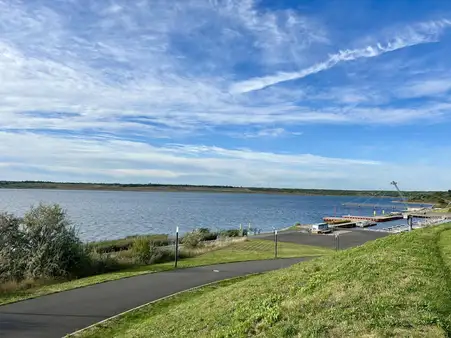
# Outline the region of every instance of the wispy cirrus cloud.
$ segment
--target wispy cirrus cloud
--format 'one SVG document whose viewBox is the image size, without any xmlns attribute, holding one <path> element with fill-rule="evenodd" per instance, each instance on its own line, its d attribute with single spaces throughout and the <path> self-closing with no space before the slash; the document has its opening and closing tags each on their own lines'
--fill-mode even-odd
<svg viewBox="0 0 451 338">
<path fill-rule="evenodd" d="M 424 23 L 408 27 L 401 34 L 397 33 L 386 42 L 368 46 L 359 49 L 341 50 L 337 53 L 329 56 L 326 60 L 299 71 L 293 72 L 285 72 L 263 77 L 254 78 L 231 85 L 231 91 L 235 93 L 243 93 L 257 90 L 283 82 L 299 79 L 331 68 L 340 63 L 352 61 L 362 58 L 372 58 L 386 53 L 421 44 L 436 42 L 440 34 L 446 28 L 451 27 L 451 21 L 446 19 Z"/>
</svg>

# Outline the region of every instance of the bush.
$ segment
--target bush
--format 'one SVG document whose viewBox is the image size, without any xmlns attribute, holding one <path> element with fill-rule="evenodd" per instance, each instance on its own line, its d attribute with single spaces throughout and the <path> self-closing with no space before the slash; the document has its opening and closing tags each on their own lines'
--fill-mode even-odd
<svg viewBox="0 0 451 338">
<path fill-rule="evenodd" d="M 195 230 L 191 232 L 186 234 L 182 237 L 181 243 L 188 248 L 197 248 L 202 246 L 203 245 L 203 241 L 204 235 L 203 233 L 197 230 Z"/>
<path fill-rule="evenodd" d="M 174 248 L 169 248 L 155 247 L 153 251 L 152 252 L 152 256 L 150 260 L 149 264 L 155 264 L 168 262 L 175 261 L 175 252 Z M 179 250 L 179 254 L 178 257 L 179 259 L 191 257 L 190 253 L 185 250 Z"/>
<path fill-rule="evenodd" d="M 137 237 L 133 242 L 132 250 L 134 258 L 136 259 L 138 263 L 146 264 L 150 264 L 149 263 L 153 254 L 153 247 L 148 239 L 141 237 Z"/>
<path fill-rule="evenodd" d="M 152 253 L 152 256 L 150 260 L 149 264 L 153 264 L 162 263 L 173 261 L 175 260 L 175 251 L 173 248 L 172 250 L 168 248 L 155 248 Z"/>
<path fill-rule="evenodd" d="M 25 249 L 26 245 L 24 235 L 20 229 L 20 224 L 21 220 L 13 215 L 6 213 L 0 213 L 0 231 L 1 235 L 0 240 L 0 280 L 22 280 L 24 277 L 26 260 L 22 259 L 26 256 Z"/>
<path fill-rule="evenodd" d="M 77 237 L 75 228 L 73 227 L 68 219 L 65 211 L 59 205 L 54 205 L 46 206 L 42 204 L 26 213 L 23 219 L 23 228 L 26 245 L 25 252 L 26 265 L 25 278 L 65 277 L 69 276 L 83 269 L 83 264 L 86 264 L 89 260 L 88 254 L 81 240 Z"/>
<path fill-rule="evenodd" d="M 227 229 L 229 230 L 224 230 L 220 233 L 222 237 L 240 237 L 243 232 L 243 235 L 247 234 L 247 229 L 244 229 L 240 231 L 239 229 Z"/>
<path fill-rule="evenodd" d="M 77 236 L 75 229 L 68 220 L 65 211 L 57 205 L 46 206 L 41 204 L 37 207 L 31 208 L 21 220 L 7 213 L 0 216 L 0 225 L 2 233 L 0 252 L 0 280 L 44 279 L 62 277 L 73 277 L 80 273 L 90 262 L 88 252 Z"/>
<path fill-rule="evenodd" d="M 85 277 L 105 273 L 111 272 L 118 271 L 122 269 L 127 266 L 125 264 L 121 264 L 117 259 L 109 254 L 94 252 L 89 252 L 89 260 L 83 265 L 83 269 L 77 273 L 78 277 Z"/>
<path fill-rule="evenodd" d="M 196 230 L 202 235 L 202 241 L 206 241 L 215 240 L 217 239 L 219 234 L 216 232 L 212 232 L 210 229 L 206 228 L 200 228 Z"/>
</svg>

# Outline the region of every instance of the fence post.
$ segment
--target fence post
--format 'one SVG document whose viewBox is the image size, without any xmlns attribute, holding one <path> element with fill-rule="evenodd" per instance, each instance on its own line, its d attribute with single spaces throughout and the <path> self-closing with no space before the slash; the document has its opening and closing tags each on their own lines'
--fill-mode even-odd
<svg viewBox="0 0 451 338">
<path fill-rule="evenodd" d="M 276 228 L 275 233 L 275 257 L 277 260 L 278 252 L 278 232 Z"/>
<path fill-rule="evenodd" d="M 337 232 L 335 235 L 335 247 L 336 251 L 339 251 L 339 235 Z"/>
<path fill-rule="evenodd" d="M 177 268 L 178 260 L 178 253 L 179 249 L 178 251 L 179 241 L 179 228 L 177 225 L 176 229 L 176 233 L 175 248 L 175 268 Z"/>
</svg>

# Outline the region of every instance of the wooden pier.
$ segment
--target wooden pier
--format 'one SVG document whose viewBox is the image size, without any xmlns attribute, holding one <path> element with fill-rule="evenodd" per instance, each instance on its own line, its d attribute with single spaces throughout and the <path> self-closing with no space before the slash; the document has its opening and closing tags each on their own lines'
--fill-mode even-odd
<svg viewBox="0 0 451 338">
<path fill-rule="evenodd" d="M 396 215 L 368 216 L 359 216 L 349 215 L 345 215 L 341 217 L 325 217 L 323 218 L 324 222 L 331 223 L 335 224 L 344 221 L 356 221 L 367 220 L 377 222 L 384 222 L 396 220 L 403 219 L 403 215 Z"/>
</svg>

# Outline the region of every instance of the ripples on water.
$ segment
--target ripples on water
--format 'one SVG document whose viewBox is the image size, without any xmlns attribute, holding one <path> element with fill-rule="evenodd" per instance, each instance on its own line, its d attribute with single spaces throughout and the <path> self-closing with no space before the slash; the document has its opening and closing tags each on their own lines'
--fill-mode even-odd
<svg viewBox="0 0 451 338">
<path fill-rule="evenodd" d="M 80 236 L 84 241 L 120 238 L 135 234 L 160 233 L 173 233 L 178 225 L 182 233 L 201 226 L 216 229 L 238 228 L 240 223 L 246 226 L 248 223 L 265 231 L 287 227 L 297 222 L 304 223 L 312 223 L 321 222 L 323 216 L 334 216 L 336 207 L 337 215 L 349 214 L 372 215 L 372 208 L 364 208 L 344 209 L 339 206 L 346 202 L 361 202 L 364 198 L 357 198 L 353 196 L 306 196 L 259 194 L 177 192 L 141 192 L 119 191 L 76 191 L 54 190 L 14 190 L 0 189 L 0 211 L 6 211 L 21 215 L 32 205 L 36 205 L 40 202 L 49 203 L 58 203 L 67 210 L 70 218 L 78 227 Z M 390 204 L 391 199 L 373 199 L 374 203 Z M 387 227 L 387 222 L 377 227 Z M 399 203 L 393 205 L 399 207 Z"/>
</svg>

